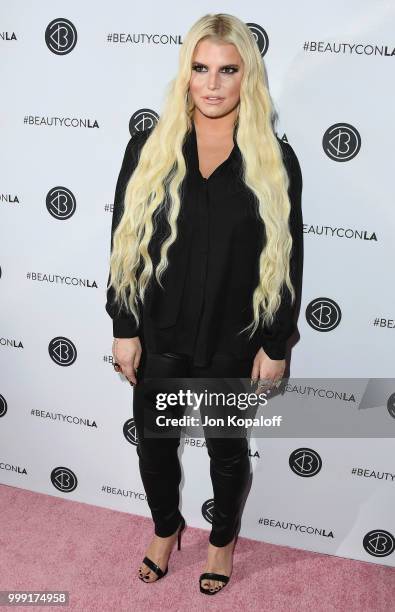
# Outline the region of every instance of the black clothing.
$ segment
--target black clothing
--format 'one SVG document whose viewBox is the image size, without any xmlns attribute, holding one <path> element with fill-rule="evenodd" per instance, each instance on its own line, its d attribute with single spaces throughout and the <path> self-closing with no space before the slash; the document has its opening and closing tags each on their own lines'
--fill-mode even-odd
<svg viewBox="0 0 395 612">
<path fill-rule="evenodd" d="M 264 224 L 259 216 L 253 195 L 241 180 L 241 153 L 234 138 L 234 147 L 228 158 L 206 179 L 200 174 L 195 127 L 192 123 L 192 129 L 184 141 L 183 152 L 187 167 L 178 222 L 178 237 L 168 251 L 169 265 L 162 278 L 165 291 L 152 278 L 145 299 L 144 306 L 140 304 L 141 323 L 138 328 L 132 314 L 122 310 L 119 317 L 111 301 L 115 293 L 111 287 L 108 291 L 106 309 L 113 320 L 113 335 L 117 338 L 143 336 L 148 350 L 154 353 L 172 351 L 192 355 L 194 365 L 206 366 L 214 352 L 228 353 L 240 359 L 253 358 L 261 346 L 271 359 L 284 359 L 286 351 L 286 341 L 296 328 L 294 317 L 301 290 L 303 255 L 303 225 L 301 207 L 302 175 L 297 157 L 289 144 L 278 139 L 282 149 L 284 163 L 290 179 L 289 195 L 291 203 L 290 228 L 293 238 L 293 247 L 291 259 L 291 280 L 296 290 L 297 302 L 290 307 L 290 294 L 287 288 L 283 290 L 281 305 L 270 328 L 259 326 L 250 341 L 247 332 L 237 333 L 252 321 L 252 294 L 259 281 L 259 257 L 265 241 Z M 134 134 L 127 145 L 116 188 L 112 229 L 112 235 L 122 215 L 124 188 L 138 161 L 139 151 L 152 131 L 146 130 Z M 159 261 L 159 248 L 162 240 L 171 233 L 162 210 L 158 217 L 158 226 L 150 242 L 149 250 L 155 267 Z"/>
<path fill-rule="evenodd" d="M 179 486 L 181 479 L 181 468 L 177 450 L 180 444 L 180 436 L 172 432 L 172 437 L 159 436 L 151 437 L 144 435 L 147 424 L 158 416 L 158 412 L 153 401 L 147 398 L 143 378 L 201 378 L 205 389 L 209 380 L 226 377 L 249 378 L 251 371 L 251 360 L 240 360 L 228 355 L 215 353 L 208 368 L 193 366 L 191 357 L 185 356 L 171 356 L 163 354 L 151 354 L 143 351 L 137 374 L 137 383 L 133 392 L 133 413 L 138 439 L 136 450 L 139 460 L 139 468 L 148 503 L 155 526 L 155 534 L 161 537 L 167 537 L 175 532 L 181 520 L 181 514 L 179 510 Z M 243 503 L 250 480 L 250 465 L 248 453 L 248 441 L 245 433 L 239 437 L 224 437 L 214 438 L 207 435 L 204 426 L 207 449 L 210 459 L 210 473 L 214 497 L 212 524 L 209 540 L 214 546 L 224 546 L 230 542 L 239 528 Z M 177 405 L 161 411 L 161 416 L 177 418 L 183 415 L 182 409 Z"/>
<path fill-rule="evenodd" d="M 181 473 L 178 455 L 179 437 L 144 436 L 145 428 L 157 411 L 150 395 L 145 393 L 144 378 L 203 378 L 205 385 L 211 379 L 225 377 L 250 378 L 253 358 L 261 345 L 272 359 L 284 358 L 286 340 L 295 328 L 293 317 L 296 306 L 290 308 L 289 291 L 284 295 L 271 329 L 258 329 L 250 341 L 246 332 L 241 335 L 236 334 L 252 320 L 252 294 L 259 280 L 259 256 L 265 241 L 264 226 L 257 212 L 253 196 L 240 179 L 241 153 L 234 138 L 234 147 L 228 158 L 205 180 L 200 173 L 194 124 L 184 143 L 183 152 L 188 170 L 182 188 L 177 239 L 168 252 L 169 265 L 162 277 L 163 291 L 153 276 L 143 303 L 139 303 L 140 323 L 138 327 L 132 314 L 113 303 L 114 291 L 111 286 L 107 293 L 106 310 L 113 320 L 114 338 L 141 337 L 142 353 L 133 394 L 133 411 L 138 437 L 137 451 L 141 476 L 154 522 L 156 535 L 165 537 L 175 532 L 182 518 L 178 508 Z M 240 523 L 242 503 L 250 477 L 247 436 L 212 438 L 205 432 L 214 497 L 213 521 L 210 542 L 216 546 L 224 546 L 232 540 Z M 302 177 L 298 161 L 292 147 L 287 143 L 280 141 L 285 165 L 291 180 L 289 192 L 291 203 L 290 227 L 294 242 L 291 263 L 291 279 L 298 295 L 301 286 L 303 242 L 301 206 Z M 140 151 L 151 131 L 134 133 L 127 146 L 116 186 L 111 234 L 111 248 L 114 232 L 122 216 L 124 192 L 129 178 L 137 165 Z M 162 205 L 156 216 L 157 225 L 148 248 L 155 268 L 160 259 L 160 245 L 170 232 Z M 176 406 L 169 410 L 176 415 L 181 407 Z"/>
</svg>

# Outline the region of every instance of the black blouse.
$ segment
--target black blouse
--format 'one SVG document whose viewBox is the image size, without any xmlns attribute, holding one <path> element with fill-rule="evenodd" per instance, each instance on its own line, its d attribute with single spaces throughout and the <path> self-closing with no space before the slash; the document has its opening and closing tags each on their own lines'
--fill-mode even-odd
<svg viewBox="0 0 395 612">
<path fill-rule="evenodd" d="M 114 292 L 112 286 L 107 292 L 106 310 L 113 320 L 113 336 L 119 338 L 139 336 L 150 352 L 181 352 L 192 356 L 194 365 L 205 366 L 215 351 L 230 353 L 239 358 L 253 358 L 261 346 L 271 359 L 285 359 L 287 341 L 296 328 L 295 316 L 300 302 L 303 261 L 303 225 L 301 205 L 302 177 L 299 163 L 291 144 L 278 139 L 282 149 L 284 163 L 290 179 L 289 195 L 291 203 L 290 228 L 293 239 L 290 276 L 296 291 L 296 302 L 291 307 L 289 289 L 283 290 L 281 304 L 270 327 L 259 327 L 252 338 L 248 339 L 248 332 L 237 333 L 252 321 L 252 294 L 259 281 L 259 256 L 265 241 L 264 224 L 259 216 L 253 195 L 241 180 L 241 153 L 234 138 L 234 147 L 228 158 L 206 179 L 200 174 L 195 127 L 192 123 L 192 129 L 184 141 L 183 152 L 187 167 L 181 198 L 181 207 L 178 219 L 178 237 L 168 251 L 169 265 L 162 277 L 163 291 L 155 279 L 151 279 L 143 304 L 139 301 L 140 324 L 138 328 L 133 314 L 122 309 L 118 315 L 118 304 L 113 304 Z M 111 249 L 113 235 L 123 213 L 123 197 L 127 182 L 137 164 L 141 147 L 151 133 L 151 129 L 140 132 L 136 132 L 128 142 L 116 187 L 111 233 Z M 157 215 L 157 226 L 150 243 L 149 250 L 155 268 L 160 259 L 159 250 L 161 242 L 171 233 L 162 206 Z"/>
</svg>

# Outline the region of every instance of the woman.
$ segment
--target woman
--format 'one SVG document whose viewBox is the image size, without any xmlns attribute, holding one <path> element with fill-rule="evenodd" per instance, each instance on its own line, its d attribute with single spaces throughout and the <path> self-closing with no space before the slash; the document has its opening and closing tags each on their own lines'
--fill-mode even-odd
<svg viewBox="0 0 395 612">
<path fill-rule="evenodd" d="M 302 179 L 299 163 L 291 146 L 277 138 L 272 128 L 273 112 L 264 65 L 250 28 L 237 18 L 226 14 L 208 14 L 197 21 L 188 32 L 180 51 L 179 73 L 171 84 L 162 114 L 155 127 L 135 133 L 129 141 L 117 183 L 111 237 L 111 257 L 106 309 L 113 320 L 113 353 L 115 370 L 121 371 L 134 387 L 133 408 L 138 437 L 139 468 L 156 530 L 138 573 L 141 579 L 151 583 L 166 574 L 172 547 L 186 524 L 178 508 L 181 473 L 178 456 L 179 436 L 145 437 L 144 417 L 147 423 L 155 410 L 147 395 L 140 390 L 146 377 L 186 377 L 199 378 L 232 377 L 266 379 L 273 385 L 282 379 L 285 368 L 286 341 L 295 329 L 296 297 L 300 295 L 303 251 L 301 201 Z M 247 438 L 206 438 L 214 496 L 214 509 L 206 564 L 199 579 L 201 593 L 214 594 L 226 585 L 231 574 L 233 551 L 250 474 Z"/>
</svg>

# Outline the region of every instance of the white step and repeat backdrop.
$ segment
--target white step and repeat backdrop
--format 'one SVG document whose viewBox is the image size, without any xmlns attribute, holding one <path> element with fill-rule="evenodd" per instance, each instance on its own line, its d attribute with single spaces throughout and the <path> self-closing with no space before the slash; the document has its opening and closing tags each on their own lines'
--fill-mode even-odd
<svg viewBox="0 0 395 612">
<path fill-rule="evenodd" d="M 160 115 L 164 89 L 177 70 L 179 47 L 192 22 L 209 11 L 235 14 L 252 28 L 268 70 L 271 92 L 279 116 L 277 134 L 292 143 L 302 167 L 305 234 L 304 288 L 299 323 L 300 340 L 292 350 L 290 375 L 297 383 L 288 389 L 296 410 L 305 408 L 308 395 L 321 398 L 314 406 L 324 417 L 336 407 L 355 419 L 361 418 L 361 399 L 369 379 L 394 377 L 395 287 L 391 275 L 394 258 L 393 119 L 395 1 L 365 0 L 322 2 L 243 2 L 201 2 L 198 6 L 176 2 L 141 4 L 128 1 L 103 2 L 49 1 L 18 3 L 2 0 L 0 28 L 1 70 L 1 170 L 0 481 L 5 484 L 139 515 L 150 516 L 139 473 L 132 409 L 132 387 L 113 370 L 111 356 L 112 326 L 104 307 L 108 266 L 112 204 L 116 180 L 131 128 L 147 126 Z M 321 436 L 295 437 L 250 438 L 250 453 L 253 478 L 242 521 L 241 536 L 391 566 L 395 565 L 394 465 L 395 388 L 389 384 L 380 404 L 370 398 L 363 412 L 387 434 Z M 213 499 L 205 441 L 186 437 L 180 448 L 183 463 L 182 510 L 189 524 L 209 530 Z"/>
</svg>

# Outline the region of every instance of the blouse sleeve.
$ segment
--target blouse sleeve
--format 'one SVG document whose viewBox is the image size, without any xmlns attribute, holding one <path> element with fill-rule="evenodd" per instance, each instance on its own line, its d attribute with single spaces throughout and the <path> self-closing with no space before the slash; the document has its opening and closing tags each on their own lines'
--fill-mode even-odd
<svg viewBox="0 0 395 612">
<path fill-rule="evenodd" d="M 296 293 L 296 300 L 291 306 L 291 295 L 288 288 L 284 283 L 281 294 L 282 298 L 279 308 L 275 314 L 273 322 L 270 328 L 266 325 L 261 333 L 261 345 L 270 359 L 280 360 L 285 358 L 287 341 L 296 329 L 295 315 L 302 289 L 303 259 L 303 223 L 301 203 L 302 195 L 302 174 L 298 159 L 291 145 L 284 141 L 280 140 L 283 152 L 284 163 L 290 180 L 288 192 L 291 206 L 289 222 L 290 230 L 293 240 L 290 263 L 290 277 Z"/>
<path fill-rule="evenodd" d="M 110 251 L 112 253 L 114 233 L 123 215 L 124 209 L 124 197 L 127 184 L 130 177 L 137 165 L 140 151 L 142 145 L 148 135 L 148 130 L 141 132 L 135 132 L 127 144 L 116 185 L 113 208 L 112 222 L 111 227 L 111 236 Z M 115 301 L 115 291 L 112 286 L 107 289 L 105 309 L 112 319 L 113 327 L 113 336 L 116 338 L 130 338 L 138 336 L 140 329 L 132 312 L 125 309 L 123 305 L 120 307 L 119 303 Z M 110 272 L 108 278 L 108 283 L 110 279 Z"/>
</svg>

